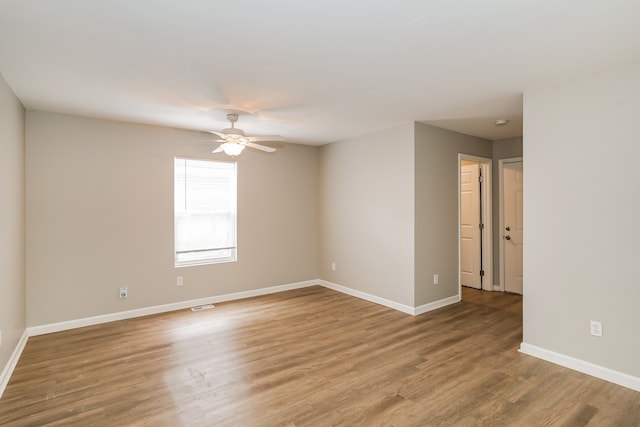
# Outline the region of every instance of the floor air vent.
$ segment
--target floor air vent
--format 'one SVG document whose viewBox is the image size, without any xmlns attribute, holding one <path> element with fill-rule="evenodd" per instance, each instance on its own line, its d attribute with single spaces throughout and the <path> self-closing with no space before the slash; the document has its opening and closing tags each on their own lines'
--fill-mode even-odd
<svg viewBox="0 0 640 427">
<path fill-rule="evenodd" d="M 191 308 L 191 311 L 196 312 L 204 310 L 206 310 L 214 308 L 214 305 L 208 304 L 205 305 L 197 306 Z"/>
</svg>

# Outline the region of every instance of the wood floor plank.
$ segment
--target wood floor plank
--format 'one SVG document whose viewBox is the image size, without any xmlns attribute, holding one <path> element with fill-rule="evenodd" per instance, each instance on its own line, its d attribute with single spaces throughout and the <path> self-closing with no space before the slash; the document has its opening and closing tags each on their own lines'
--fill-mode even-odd
<svg viewBox="0 0 640 427">
<path fill-rule="evenodd" d="M 186 310 L 104 324 L 30 338 L 0 403 L 0 425 L 14 426 L 320 426 L 399 426 L 466 425 L 515 426 L 640 426 L 640 393 L 522 354 L 517 351 L 522 339 L 522 297 L 515 295 L 464 289 L 463 302 L 415 317 L 320 287 L 308 288 L 220 304 L 213 309 L 196 313 Z"/>
</svg>

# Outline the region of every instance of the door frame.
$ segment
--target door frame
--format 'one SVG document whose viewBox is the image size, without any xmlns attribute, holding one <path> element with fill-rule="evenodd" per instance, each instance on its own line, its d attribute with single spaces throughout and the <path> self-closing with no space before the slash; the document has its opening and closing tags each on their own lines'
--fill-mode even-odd
<svg viewBox="0 0 640 427">
<path fill-rule="evenodd" d="M 499 291 L 505 292 L 505 261 L 503 231 L 505 226 L 504 223 L 504 179 L 503 177 L 505 164 L 521 162 L 523 163 L 523 156 L 518 157 L 508 158 L 498 160 L 499 206 L 499 210 L 498 214 L 499 220 L 499 266 L 500 276 Z"/>
<path fill-rule="evenodd" d="M 457 224 L 458 232 L 458 239 L 457 243 L 458 249 L 458 285 L 459 297 L 462 297 L 462 289 L 460 269 L 461 265 L 460 225 L 461 219 L 461 162 L 465 160 L 479 163 L 482 171 L 483 181 L 483 189 L 481 199 L 481 205 L 482 217 L 484 220 L 484 228 L 481 233 L 482 237 L 482 268 L 485 272 L 482 282 L 482 290 L 494 291 L 493 276 L 493 239 L 492 224 L 493 220 L 492 213 L 492 159 L 463 153 L 458 153 L 457 180 L 458 220 Z"/>
</svg>

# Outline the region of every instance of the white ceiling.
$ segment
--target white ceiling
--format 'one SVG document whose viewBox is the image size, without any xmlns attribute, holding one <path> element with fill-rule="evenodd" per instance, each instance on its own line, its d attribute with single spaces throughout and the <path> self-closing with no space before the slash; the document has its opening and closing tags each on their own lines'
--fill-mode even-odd
<svg viewBox="0 0 640 427">
<path fill-rule="evenodd" d="M 241 0 L 229 1 L 197 0 L 0 0 L 0 72 L 27 108 L 200 130 L 226 128 L 225 109 L 251 112 L 241 116 L 238 125 L 250 134 L 279 134 L 292 143 L 323 144 L 417 121 L 493 140 L 522 135 L 522 93 L 526 90 L 586 75 L 640 60 L 640 0 Z M 495 127 L 494 119 L 509 118 L 509 126 Z"/>
</svg>

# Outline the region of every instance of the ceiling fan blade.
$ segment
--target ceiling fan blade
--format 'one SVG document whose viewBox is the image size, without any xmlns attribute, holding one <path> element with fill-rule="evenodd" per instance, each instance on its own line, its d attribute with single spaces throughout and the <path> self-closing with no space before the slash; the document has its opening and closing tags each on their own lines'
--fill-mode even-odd
<svg viewBox="0 0 640 427">
<path fill-rule="evenodd" d="M 222 145 L 221 145 L 216 148 L 216 149 L 211 152 L 214 153 L 218 153 L 223 152 L 223 150 Z"/>
<path fill-rule="evenodd" d="M 248 147 L 256 149 L 267 152 L 274 152 L 277 150 L 274 148 L 258 144 L 252 143 L 253 142 L 248 142 L 243 145 L 246 145 Z"/>
<path fill-rule="evenodd" d="M 253 142 L 268 142 L 275 141 L 273 142 L 279 141 L 283 141 L 283 137 L 278 135 L 263 135 L 259 136 L 252 136 L 248 137 L 249 140 Z"/>
</svg>

